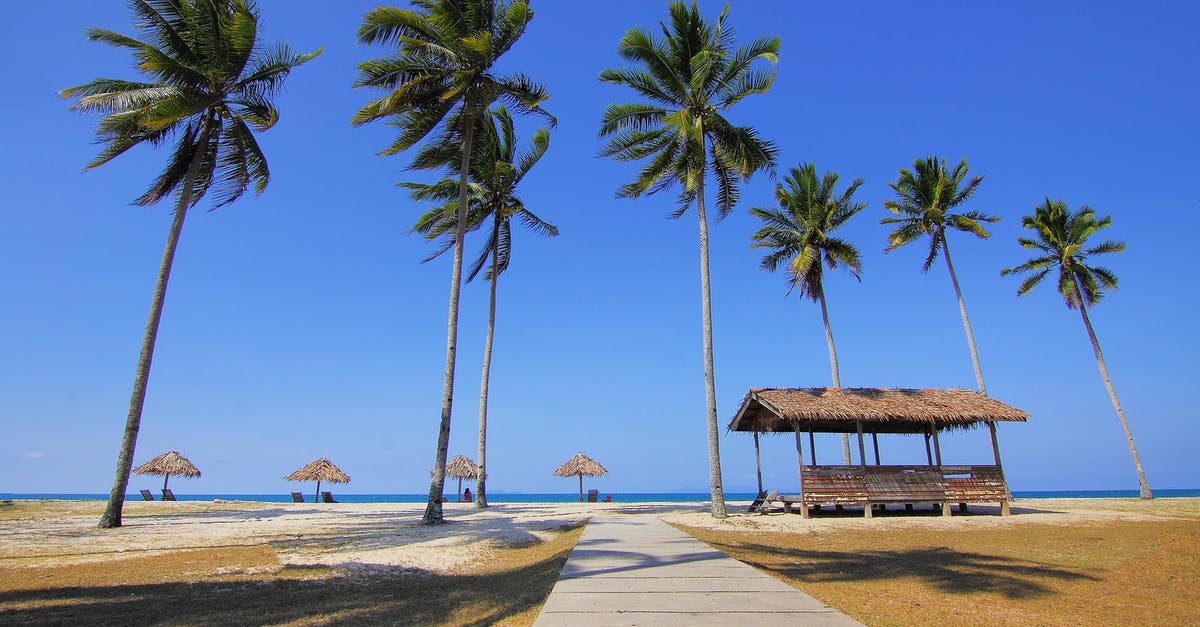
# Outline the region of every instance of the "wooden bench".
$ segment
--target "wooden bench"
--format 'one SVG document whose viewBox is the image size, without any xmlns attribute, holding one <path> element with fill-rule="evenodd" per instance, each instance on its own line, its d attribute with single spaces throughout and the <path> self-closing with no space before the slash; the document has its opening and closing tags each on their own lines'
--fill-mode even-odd
<svg viewBox="0 0 1200 627">
<path fill-rule="evenodd" d="M 791 512 L 794 505 L 799 505 L 803 516 L 808 517 L 808 506 L 859 504 L 866 502 L 867 494 L 865 475 L 861 466 L 804 466 L 802 474 L 802 497 L 796 498 L 786 496 L 781 498 L 786 511 Z"/>
<path fill-rule="evenodd" d="M 945 483 L 941 473 L 933 467 L 923 466 L 867 466 L 866 471 L 867 501 L 864 516 L 872 517 L 871 505 L 902 504 L 909 505 L 921 503 L 940 504 L 944 505 L 946 501 Z"/>
<path fill-rule="evenodd" d="M 780 496 L 786 511 L 791 512 L 794 506 L 800 506 L 802 515 L 808 517 L 808 506 L 835 505 L 864 505 L 864 517 L 872 517 L 873 505 L 902 504 L 908 506 L 927 503 L 941 506 L 943 515 L 950 516 L 952 503 L 958 503 L 964 512 L 966 503 L 997 502 L 1001 504 L 1002 515 L 1008 515 L 1008 491 L 999 467 L 991 466 L 804 466 L 802 474 L 802 496 Z"/>
<path fill-rule="evenodd" d="M 946 485 L 946 498 L 948 502 L 959 503 L 960 511 L 965 511 L 967 503 L 999 503 L 1002 515 L 1009 515 L 1009 505 L 1010 495 L 1000 469 L 995 466 L 943 466 L 943 475 Z"/>
</svg>

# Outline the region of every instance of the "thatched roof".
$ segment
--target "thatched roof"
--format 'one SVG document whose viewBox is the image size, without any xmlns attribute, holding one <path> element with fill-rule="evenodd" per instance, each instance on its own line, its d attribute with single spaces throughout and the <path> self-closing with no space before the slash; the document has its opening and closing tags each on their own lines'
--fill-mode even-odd
<svg viewBox="0 0 1200 627">
<path fill-rule="evenodd" d="M 321 457 L 283 478 L 288 481 L 317 481 L 337 483 L 347 483 L 352 479 L 329 460 Z"/>
<path fill-rule="evenodd" d="M 478 465 L 472 460 L 464 455 L 458 455 L 453 458 L 446 464 L 445 475 L 452 478 L 471 479 L 477 478 L 478 472 Z"/>
<path fill-rule="evenodd" d="M 598 476 L 607 474 L 607 470 L 599 463 L 584 454 L 578 453 L 551 474 L 564 477 L 579 475 Z"/>
<path fill-rule="evenodd" d="M 880 433 L 924 433 L 932 429 L 967 428 L 986 421 L 1027 421 L 1029 414 L 977 392 L 958 389 L 802 388 L 756 389 L 749 392 L 728 427 L 732 431 L 782 432 L 805 431 L 840 433 L 855 432 L 860 421 L 865 431 Z"/>
<path fill-rule="evenodd" d="M 172 475 L 188 477 L 201 477 L 201 471 L 186 458 L 176 451 L 168 451 L 135 468 L 132 472 L 137 474 L 158 475 Z"/>
</svg>

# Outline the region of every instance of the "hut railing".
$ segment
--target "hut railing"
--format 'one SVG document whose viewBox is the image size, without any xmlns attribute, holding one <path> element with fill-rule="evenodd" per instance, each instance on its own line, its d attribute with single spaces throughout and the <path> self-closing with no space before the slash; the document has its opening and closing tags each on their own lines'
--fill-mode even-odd
<svg viewBox="0 0 1200 627">
<path fill-rule="evenodd" d="M 897 503 L 959 503 L 1004 502 L 1010 498 L 1001 469 L 993 465 L 899 465 L 833 466 L 819 465 L 802 467 L 802 498 L 788 498 L 793 502 L 802 502 L 806 505 L 855 505 Z"/>
</svg>

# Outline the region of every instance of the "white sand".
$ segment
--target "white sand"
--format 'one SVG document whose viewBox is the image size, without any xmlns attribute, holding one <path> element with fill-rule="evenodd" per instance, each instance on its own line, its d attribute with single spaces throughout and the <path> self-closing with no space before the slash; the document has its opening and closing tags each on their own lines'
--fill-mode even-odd
<svg viewBox="0 0 1200 627">
<path fill-rule="evenodd" d="M 471 504 L 446 504 L 447 524 L 430 528 L 419 523 L 425 504 L 397 503 L 286 504 L 226 501 L 127 503 L 123 528 L 108 530 L 96 529 L 102 502 L 46 502 L 38 505 L 40 517 L 0 521 L 0 562 L 7 566 L 48 566 L 119 559 L 196 548 L 272 544 L 284 565 L 323 565 L 351 570 L 418 570 L 444 572 L 485 557 L 496 547 L 523 545 L 543 539 L 552 531 L 599 514 L 656 515 L 671 523 L 713 529 L 808 533 L 837 530 L 926 528 L 979 529 L 1028 524 L 1090 524 L 1115 520 L 1145 521 L 1200 517 L 1200 498 L 1141 501 L 1133 499 L 1049 499 L 1016 501 L 1011 517 L 1000 517 L 996 506 L 972 506 L 970 516 L 895 515 L 871 518 L 823 515 L 805 521 L 799 515 L 743 513 L 747 503 L 729 503 L 730 518 L 718 521 L 709 515 L 707 504 L 653 503 L 499 503 L 480 511 Z"/>
<path fill-rule="evenodd" d="M 701 508 L 689 504 L 621 503 L 497 503 L 482 511 L 467 503 L 446 503 L 446 524 L 432 527 L 420 525 L 425 503 L 368 503 L 301 504 L 234 502 L 127 502 L 122 528 L 105 530 L 95 528 L 104 504 L 99 502 L 41 502 L 45 517 L 0 520 L 0 561 L 9 566 L 47 566 L 111 560 L 188 549 L 267 544 L 274 545 L 284 566 L 322 565 L 350 569 L 419 569 L 444 573 L 470 561 L 484 558 L 492 548 L 527 544 L 547 538 L 550 531 L 574 524 L 600 513 L 651 514 L 674 509 Z"/>
</svg>

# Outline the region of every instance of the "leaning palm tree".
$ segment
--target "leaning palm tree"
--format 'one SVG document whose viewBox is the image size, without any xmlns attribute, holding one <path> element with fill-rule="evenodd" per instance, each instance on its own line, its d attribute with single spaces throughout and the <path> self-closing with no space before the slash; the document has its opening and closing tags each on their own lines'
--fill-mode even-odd
<svg viewBox="0 0 1200 627">
<path fill-rule="evenodd" d="M 1020 237 L 1017 242 L 1024 248 L 1037 251 L 1037 256 L 1015 267 L 1002 270 L 1002 274 L 1029 274 L 1018 287 L 1019 297 L 1029 293 L 1052 272 L 1057 271 L 1057 289 L 1069 309 L 1078 308 L 1091 343 L 1102 379 L 1125 436 L 1139 481 L 1141 499 L 1153 498 L 1131 432 L 1108 373 L 1105 361 L 1087 310 L 1102 299 L 1104 290 L 1117 288 L 1117 276 L 1106 268 L 1088 265 L 1088 258 L 1097 255 L 1123 251 L 1125 243 L 1109 240 L 1087 249 L 1087 238 L 1111 225 L 1111 215 L 1098 220 L 1093 209 L 1085 205 L 1072 214 L 1063 201 L 1046 198 L 1042 204 L 1036 207 L 1034 215 L 1022 217 L 1023 228 L 1035 231 L 1037 238 Z"/>
<path fill-rule="evenodd" d="M 271 100 L 291 70 L 321 53 L 296 54 L 285 45 L 262 46 L 257 34 L 259 14 L 252 0 L 176 0 L 172 2 L 133 0 L 130 4 L 138 28 L 147 36 L 145 41 L 102 29 L 88 29 L 88 39 L 130 50 L 138 68 L 149 78 L 143 82 L 102 78 L 60 91 L 64 98 L 79 98 L 73 109 L 101 115 L 96 134 L 104 149 L 85 169 L 97 168 L 139 144 L 158 145 L 175 139 L 175 148 L 164 170 L 135 204 L 148 206 L 175 194 L 174 216 L 162 258 L 139 357 L 113 488 L 99 524 L 102 528 L 120 527 L 125 492 L 131 469 L 155 343 L 171 268 L 187 210 L 211 190 L 216 196 L 214 208 L 233 202 L 251 186 L 260 194 L 269 182 L 269 168 L 252 131 L 266 131 L 276 123 L 280 114 Z"/>
<path fill-rule="evenodd" d="M 975 176 L 963 187 L 968 170 L 966 159 L 962 159 L 953 170 L 948 172 L 945 160 L 932 156 L 914 161 L 914 170 L 901 169 L 896 183 L 889 184 L 900 200 L 884 202 L 884 207 L 898 217 L 881 219 L 881 224 L 897 224 L 896 228 L 889 235 L 889 244 L 884 252 L 890 252 L 926 234 L 930 236 L 929 250 L 923 265 L 923 272 L 927 273 L 940 252 L 944 255 L 952 282 L 967 338 L 970 355 L 980 393 L 987 394 L 973 334 L 957 277 L 951 259 L 946 231 L 950 229 L 971 233 L 981 238 L 991 237 L 981 224 L 998 222 L 999 218 L 974 210 L 955 213 L 950 212 L 972 197 L 984 177 Z"/>
<path fill-rule="evenodd" d="M 478 465 L 475 504 L 481 508 L 488 506 L 486 495 L 486 443 L 490 373 L 495 329 L 497 284 L 500 275 L 509 267 L 512 241 L 511 220 L 515 217 L 529 229 L 542 236 L 557 236 L 558 229 L 529 210 L 517 194 L 517 186 L 545 153 L 549 145 L 549 130 L 543 127 L 536 131 L 527 147 L 518 151 L 512 115 L 502 106 L 489 112 L 480 129 L 483 140 L 473 160 L 471 207 L 467 228 L 474 231 L 490 215 L 492 219 L 489 239 L 469 269 L 467 281 L 472 281 L 490 260 L 490 264 L 484 276 L 489 283 L 489 311 L 482 372 L 479 413 Z M 449 179 L 429 185 L 407 184 L 416 200 L 438 199 L 446 202 L 420 217 L 414 229 L 432 239 L 443 238 L 442 245 L 427 260 L 438 256 L 453 246 L 453 240 L 445 241 L 444 236 L 456 227 L 457 201 Z"/>
<path fill-rule="evenodd" d="M 599 154 L 621 161 L 648 161 L 633 182 L 619 187 L 618 197 L 635 198 L 668 190 L 678 183 L 682 189 L 672 218 L 678 218 L 695 202 L 699 224 L 701 304 L 710 484 L 714 517 L 726 516 L 722 487 L 716 411 L 705 181 L 711 175 L 717 188 L 715 205 L 719 218 L 727 215 L 738 201 L 738 182 L 747 180 L 753 173 L 774 168 L 776 148 L 751 128 L 732 125 L 723 113 L 747 96 L 768 92 L 775 74 L 773 69 L 755 67 L 760 60 L 772 65 L 777 61 L 780 42 L 777 37 L 761 37 L 734 49 L 734 31 L 726 22 L 728 7 L 711 23 L 702 18 L 696 5 L 676 0 L 669 5 L 670 24 L 660 22 L 662 39 L 643 28 L 630 29 L 621 40 L 617 53 L 631 66 L 602 71 L 600 81 L 631 87 L 644 101 L 610 106 L 605 111 L 599 135 L 610 138 Z"/>
<path fill-rule="evenodd" d="M 786 262 L 789 279 L 788 294 L 798 287 L 803 295 L 820 304 L 829 355 L 834 388 L 840 388 L 840 375 L 836 351 L 827 311 L 823 280 L 824 268 L 835 269 L 840 265 L 846 267 L 856 279 L 861 280 L 861 259 L 858 251 L 851 243 L 829 235 L 866 207 L 867 203 L 852 202 L 853 193 L 863 184 L 863 179 L 856 179 L 839 195 L 836 190 L 839 177 L 836 172 L 827 172 L 819 179 L 813 164 L 803 164 L 797 168 L 792 168 L 788 177 L 775 188 L 779 208 L 752 208 L 749 213 L 763 221 L 763 226 L 752 235 L 752 248 L 765 248 L 771 250 L 761 261 L 761 269 L 773 271 Z M 851 464 L 849 436 L 842 433 L 843 458 L 846 465 Z"/>
<path fill-rule="evenodd" d="M 355 86 L 382 90 L 386 94 L 363 105 L 351 120 L 356 125 L 384 119 L 399 131 L 394 142 L 380 154 L 397 154 L 417 144 L 439 128 L 443 130 L 431 143 L 447 149 L 452 138 L 460 138 L 462 145 L 447 334 L 447 351 L 440 423 L 432 482 L 422 523 L 432 525 L 444 522 L 441 506 L 451 419 L 463 243 L 468 207 L 468 180 L 476 123 L 492 103 L 503 100 L 520 111 L 540 114 L 554 121 L 539 105 L 548 97 L 544 88 L 522 74 L 499 76 L 492 73 L 492 65 L 515 44 L 534 15 L 526 0 L 412 0 L 416 10 L 377 6 L 366 14 L 358 32 L 358 43 L 396 45 L 397 53 L 360 63 Z M 414 161 L 413 168 L 441 168 L 443 160 Z"/>
</svg>

